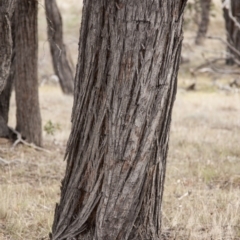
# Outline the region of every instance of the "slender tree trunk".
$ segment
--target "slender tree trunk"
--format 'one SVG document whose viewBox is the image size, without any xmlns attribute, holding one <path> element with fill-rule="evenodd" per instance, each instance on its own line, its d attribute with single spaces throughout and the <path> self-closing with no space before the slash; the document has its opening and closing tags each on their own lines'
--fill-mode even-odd
<svg viewBox="0 0 240 240">
<path fill-rule="evenodd" d="M 56 208 L 51 238 L 55 240 L 70 239 L 95 240 L 151 240 L 160 239 L 161 223 L 161 205 L 165 175 L 171 114 L 177 86 L 177 76 L 181 51 L 182 39 L 182 16 L 186 0 L 155 0 L 151 1 L 139 0 L 130 1 L 98 0 L 85 0 L 84 4 L 79 47 L 79 56 L 77 69 L 72 117 L 72 131 L 68 142 L 66 175 L 62 183 L 60 204 Z"/>
<path fill-rule="evenodd" d="M 17 4 L 15 14 L 14 14 L 16 26 L 15 35 L 16 33 L 16 73 L 15 86 L 16 98 L 17 112 L 16 116 L 17 120 L 17 124 L 16 128 L 28 142 L 32 142 L 40 146 L 42 143 L 41 118 L 39 106 L 38 91 L 38 78 L 37 73 L 38 63 L 37 65 L 38 57 L 38 49 L 37 26 L 37 18 L 38 2 L 35 0 L 17 0 Z"/>
<path fill-rule="evenodd" d="M 203 42 L 206 35 L 208 29 L 209 23 L 210 14 L 211 0 L 200 0 L 201 8 L 201 18 L 200 22 L 198 26 L 198 30 L 195 42 L 197 45 L 201 45 Z"/>
<path fill-rule="evenodd" d="M 16 0 L 2 0 L 0 3 L 0 61 L 0 137 L 9 138 L 11 137 L 11 132 L 7 126 L 8 120 L 9 106 L 13 80 L 13 66 L 14 62 L 13 39 L 12 35 L 14 31 L 12 21 L 12 16 L 14 9 Z"/>
<path fill-rule="evenodd" d="M 45 0 L 45 6 L 48 28 L 48 36 L 52 58 L 53 65 L 55 73 L 58 76 L 59 80 L 63 93 L 68 94 L 73 94 L 73 74 L 71 68 L 67 59 L 66 48 L 63 41 L 63 33 L 62 20 L 57 4 L 55 0 Z"/>
<path fill-rule="evenodd" d="M 11 17 L 13 13 L 15 4 L 15 0 L 1 0 L 0 3 L 0 95 L 6 84 L 7 79 L 10 72 L 11 62 L 12 48 L 12 44 L 11 23 Z"/>
<path fill-rule="evenodd" d="M 226 5 L 223 9 L 224 16 L 225 20 L 225 24 L 227 35 L 227 40 L 230 45 L 234 48 L 231 48 L 227 47 L 227 52 L 228 54 L 226 62 L 227 65 L 233 65 L 235 62 L 235 60 L 240 60 L 240 53 L 239 55 L 240 47 L 240 1 L 238 0 L 229 0 L 230 5 Z M 233 50 L 236 49 L 235 51 Z"/>
</svg>

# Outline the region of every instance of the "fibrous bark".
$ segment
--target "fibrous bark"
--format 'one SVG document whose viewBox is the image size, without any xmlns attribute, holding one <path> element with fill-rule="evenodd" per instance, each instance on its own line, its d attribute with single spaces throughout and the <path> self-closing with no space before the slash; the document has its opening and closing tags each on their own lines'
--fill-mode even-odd
<svg viewBox="0 0 240 240">
<path fill-rule="evenodd" d="M 16 98 L 17 112 L 16 116 L 17 122 L 16 130 L 20 132 L 23 138 L 30 142 L 34 143 L 39 146 L 41 146 L 42 142 L 41 119 L 38 95 L 38 77 L 37 73 L 38 61 L 38 49 L 37 26 L 37 18 L 38 2 L 34 0 L 17 0 L 17 4 L 14 16 L 14 20 L 16 24 L 15 35 L 16 33 L 15 42 L 16 56 L 15 75 L 15 86 Z"/>
<path fill-rule="evenodd" d="M 45 0 L 45 6 L 48 28 L 48 36 L 50 47 L 52 58 L 53 65 L 55 73 L 58 76 L 59 80 L 63 93 L 68 94 L 73 94 L 73 74 L 71 68 L 67 59 L 66 49 L 65 45 L 63 41 L 63 33 L 62 20 L 60 12 L 57 5 L 56 0 Z"/>
<path fill-rule="evenodd" d="M 211 0 L 200 0 L 201 8 L 201 18 L 200 22 L 198 26 L 198 30 L 195 42 L 197 45 L 201 45 L 203 42 L 207 32 L 209 23 L 210 14 Z"/>
<path fill-rule="evenodd" d="M 12 44 L 11 23 L 11 17 L 13 13 L 15 5 L 15 0 L 1 0 L 0 3 L 0 55 L 0 95 L 6 84 L 7 79 L 10 72 L 11 62 L 12 48 Z"/>
<path fill-rule="evenodd" d="M 223 4 L 224 6 L 223 11 L 225 20 L 225 24 L 227 35 L 227 40 L 228 42 L 232 47 L 233 48 L 227 47 L 227 51 L 228 55 L 227 57 L 226 64 L 230 65 L 234 65 L 235 60 L 239 61 L 240 59 L 240 53 L 239 55 L 240 47 L 240 1 L 238 0 L 223 0 Z"/>
<path fill-rule="evenodd" d="M 8 118 L 9 110 L 10 100 L 12 89 L 14 77 L 14 54 L 12 55 L 11 68 L 10 73 L 6 82 L 4 89 L 0 95 L 0 137 L 3 138 L 10 138 L 12 137 L 12 133 L 8 127 Z"/>
<path fill-rule="evenodd" d="M 14 68 L 14 45 L 13 40 L 14 30 L 13 26 L 12 17 L 14 11 L 16 0 L 4 0 L 0 2 L 0 34 L 1 38 L 0 43 L 0 138 L 11 138 L 12 136 L 10 129 L 8 127 L 8 117 L 10 100 L 13 82 Z"/>
<path fill-rule="evenodd" d="M 94 240 L 151 240 L 160 239 L 161 217 L 161 205 L 165 175 L 171 114 L 177 86 L 177 75 L 180 57 L 182 40 L 182 16 L 186 0 L 155 0 L 151 1 L 139 0 L 130 1 L 98 0 L 86 0 L 84 5 L 79 46 L 79 54 L 74 95 L 74 104 L 72 114 L 72 129 L 68 144 L 66 155 L 67 161 L 66 175 L 62 183 L 60 203 L 56 208 L 51 238 L 55 240 L 71 239 Z"/>
</svg>

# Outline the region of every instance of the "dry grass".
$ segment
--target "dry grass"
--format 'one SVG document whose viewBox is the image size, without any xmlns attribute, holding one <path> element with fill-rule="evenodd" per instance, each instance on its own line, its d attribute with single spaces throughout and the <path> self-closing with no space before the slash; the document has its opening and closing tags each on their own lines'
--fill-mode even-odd
<svg viewBox="0 0 240 240">
<path fill-rule="evenodd" d="M 60 129 L 57 129 L 53 136 L 49 135 L 44 130 L 44 147 L 50 151 L 50 153 L 40 152 L 26 146 L 18 146 L 12 151 L 10 143 L 6 143 L 0 147 L 0 156 L 5 159 L 14 163 L 4 166 L 0 166 L 0 235 L 0 239 L 13 240 L 22 239 L 26 240 L 39 239 L 46 239 L 50 231 L 53 218 L 55 203 L 59 200 L 60 182 L 64 175 L 65 165 L 63 158 L 66 146 L 66 142 L 70 131 L 70 117 L 72 105 L 72 97 L 67 96 L 63 96 L 59 88 L 55 86 L 42 86 L 40 90 L 41 109 L 43 126 L 50 120 L 54 124 L 60 125 Z M 14 115 L 15 105 L 13 100 L 11 103 L 11 116 L 10 123 L 13 127 L 15 122 Z"/>
<path fill-rule="evenodd" d="M 220 57 L 225 48 L 220 42 L 206 41 L 204 45 L 196 47 L 193 43 L 195 34 L 195 29 L 186 31 L 186 38 L 184 43 L 183 54 L 190 59 L 190 63 L 181 66 L 179 85 L 183 88 L 193 81 L 197 82 L 198 92 L 189 92 L 179 89 L 174 108 L 164 197 L 163 202 L 163 231 L 166 239 L 187 240 L 240 240 L 240 234 L 240 121 L 240 93 L 219 91 L 213 84 L 213 79 L 225 84 L 231 80 L 234 76 L 215 74 L 198 74 L 194 79 L 188 70 L 204 62 L 203 53 L 208 57 Z M 44 131 L 44 147 L 49 149 L 51 153 L 40 152 L 25 146 L 19 146 L 12 151 L 10 142 L 0 143 L 0 157 L 13 162 L 7 166 L 0 165 L 0 240 L 19 240 L 48 239 L 48 234 L 51 230 L 51 226 L 53 219 L 55 203 L 59 200 L 60 182 L 64 175 L 65 165 L 63 158 L 66 145 L 71 126 L 70 119 L 72 104 L 72 97 L 63 96 L 58 86 L 48 84 L 40 87 L 41 109 L 44 127 L 49 120 L 55 125 L 60 125 L 52 137 Z M 58 1 L 64 17 L 65 29 L 65 40 L 75 64 L 77 57 L 77 44 L 79 32 L 79 21 L 81 13 L 81 7 L 77 0 Z M 53 74 L 45 31 L 44 10 L 40 6 L 39 11 L 40 24 L 39 29 L 40 42 L 39 47 L 39 78 Z M 212 18 L 211 35 L 224 36 L 224 31 L 222 17 Z M 10 125 L 15 126 L 15 106 L 14 97 L 11 102 Z M 219 15 L 221 10 L 219 6 L 215 8 Z"/>
<path fill-rule="evenodd" d="M 166 179 L 163 212 L 163 224 L 166 231 L 171 231 L 175 239 L 182 239 L 201 240 L 206 239 L 223 240 L 240 239 L 240 149 L 239 145 L 240 127 L 240 105 L 237 104 L 240 100 L 239 94 L 234 94 L 228 95 L 220 93 L 179 93 L 175 105 L 173 116 L 173 122 L 170 141 L 170 147 Z"/>
</svg>

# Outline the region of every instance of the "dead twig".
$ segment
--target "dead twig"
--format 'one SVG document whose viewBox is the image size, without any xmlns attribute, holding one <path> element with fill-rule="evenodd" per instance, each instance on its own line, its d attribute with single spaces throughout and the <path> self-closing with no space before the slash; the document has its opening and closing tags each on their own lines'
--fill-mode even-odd
<svg viewBox="0 0 240 240">
<path fill-rule="evenodd" d="M 9 161 L 0 157 L 0 165 L 4 166 L 18 163 L 22 163 L 20 162 L 22 161 L 16 160 Z"/>
<path fill-rule="evenodd" d="M 195 75 L 196 72 L 206 68 L 208 66 L 210 65 L 208 64 L 212 64 L 217 62 L 221 60 L 225 60 L 225 58 L 216 58 L 212 60 L 207 60 L 207 62 L 205 62 L 202 64 L 192 69 L 190 69 L 191 74 L 194 75 Z"/>
<path fill-rule="evenodd" d="M 224 38 L 219 37 L 207 36 L 206 38 L 215 40 L 219 40 L 220 41 L 228 47 L 235 53 L 240 57 L 240 51 L 239 51 L 228 42 L 223 39 Z M 234 61 L 238 64 L 236 65 L 240 65 L 240 61 L 235 58 L 234 57 Z"/>
<path fill-rule="evenodd" d="M 233 74 L 239 75 L 240 73 L 239 71 L 234 70 L 224 69 L 218 68 L 214 66 L 212 61 L 209 61 L 209 60 L 205 58 L 205 59 L 207 63 L 210 67 L 210 68 L 212 71 L 213 72 L 220 74 L 224 74 L 228 75 Z"/>
<path fill-rule="evenodd" d="M 240 72 L 235 70 L 224 69 L 215 67 L 213 64 L 220 60 L 224 60 L 226 58 L 218 58 L 211 60 L 207 60 L 209 59 L 204 58 L 206 62 L 198 66 L 193 69 L 190 70 L 191 73 L 194 77 L 196 74 L 196 72 L 209 72 L 221 74 L 225 74 L 228 75 L 233 74 L 240 75 Z"/>
<path fill-rule="evenodd" d="M 10 128 L 11 131 L 16 134 L 17 138 L 17 139 L 13 144 L 11 149 L 13 149 L 20 143 L 24 144 L 25 145 L 40 151 L 43 151 L 47 153 L 51 153 L 50 151 L 43 148 L 39 147 L 32 143 L 29 143 L 22 139 L 22 137 L 20 133 L 12 128 Z"/>
</svg>

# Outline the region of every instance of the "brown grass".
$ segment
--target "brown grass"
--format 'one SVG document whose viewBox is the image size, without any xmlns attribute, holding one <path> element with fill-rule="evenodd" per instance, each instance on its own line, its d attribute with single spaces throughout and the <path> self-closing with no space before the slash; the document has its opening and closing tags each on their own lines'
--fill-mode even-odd
<svg viewBox="0 0 240 240">
<path fill-rule="evenodd" d="M 189 69 L 199 65 L 204 62 L 203 54 L 207 57 L 220 57 L 225 47 L 218 41 L 207 40 L 203 46 L 197 46 L 193 45 L 196 28 L 185 30 L 186 36 L 182 53 L 190 59 L 190 63 L 180 66 L 179 85 L 180 86 L 174 108 L 164 197 L 163 202 L 163 232 L 165 239 L 188 240 L 235 240 L 240 239 L 240 147 L 240 97 L 239 93 L 219 91 L 217 87 L 213 84 L 213 80 L 225 85 L 236 76 L 204 73 L 198 73 L 194 78 L 190 73 Z M 49 120 L 55 125 L 61 125 L 53 135 L 48 135 L 44 130 L 44 146 L 50 153 L 40 152 L 26 146 L 21 145 L 12 150 L 9 142 L 0 144 L 0 157 L 10 161 L 10 165 L 0 166 L 0 240 L 20 240 L 47 239 L 52 225 L 55 203 L 59 200 L 60 182 L 64 175 L 65 165 L 63 158 L 67 141 L 71 126 L 70 119 L 72 104 L 72 97 L 63 96 L 58 86 L 48 84 L 40 87 L 40 96 L 43 127 Z M 65 25 L 65 41 L 70 51 L 74 63 L 76 63 L 81 10 L 81 6 L 77 0 L 58 1 Z M 49 76 L 53 73 L 45 31 L 44 10 L 40 6 L 39 11 L 39 35 L 40 39 L 39 48 L 39 80 L 45 75 Z M 224 30 L 220 7 L 216 6 L 217 18 L 212 18 L 210 35 L 224 36 Z M 15 106 L 14 97 L 11 102 L 10 125 L 15 126 Z M 197 92 L 188 92 L 183 89 L 193 81 L 197 82 Z M 225 67 L 222 62 L 221 68 Z"/>
</svg>

